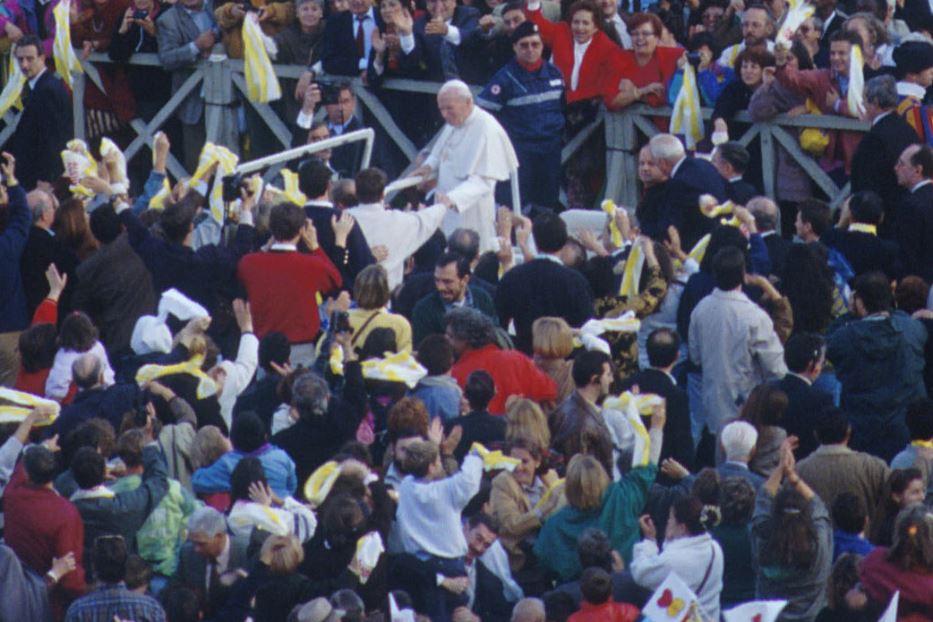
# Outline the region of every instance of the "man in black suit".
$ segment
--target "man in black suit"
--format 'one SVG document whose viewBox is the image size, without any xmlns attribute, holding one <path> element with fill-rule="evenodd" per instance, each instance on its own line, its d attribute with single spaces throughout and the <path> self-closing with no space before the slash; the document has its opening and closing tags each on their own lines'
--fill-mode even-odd
<svg viewBox="0 0 933 622">
<path fill-rule="evenodd" d="M 207 505 L 196 510 L 188 520 L 188 539 L 180 549 L 178 566 L 172 581 L 190 589 L 198 596 L 201 610 L 205 612 L 205 616 L 215 615 L 223 604 L 228 591 L 222 587 L 230 584 L 229 580 L 225 581 L 223 577 L 248 568 L 248 538 L 233 535 L 229 533 L 224 515 Z"/>
<path fill-rule="evenodd" d="M 771 199 L 761 196 L 754 198 L 747 203 L 746 207 L 755 219 L 755 225 L 767 248 L 771 265 L 771 273 L 780 277 L 782 275 L 787 253 L 793 243 L 782 238 L 777 230 L 779 225 L 778 221 L 779 213 L 778 207 Z"/>
<path fill-rule="evenodd" d="M 906 148 L 897 161 L 895 167 L 898 183 L 908 191 L 898 209 L 900 215 L 897 231 L 897 240 L 900 247 L 905 273 L 920 275 L 929 282 L 933 277 L 933 246 L 930 242 L 933 238 L 933 158 L 933 148 L 927 145 L 913 145 Z"/>
<path fill-rule="evenodd" d="M 19 67 L 27 81 L 21 93 L 24 107 L 16 130 L 9 140 L 7 149 L 22 165 L 17 172 L 20 184 L 27 190 L 33 189 L 38 181 L 54 182 L 61 176 L 63 169 L 60 153 L 74 133 L 71 98 L 62 80 L 46 68 L 46 59 L 40 39 L 33 35 L 24 35 L 16 44 L 14 53 Z"/>
<path fill-rule="evenodd" d="M 458 6 L 456 0 L 427 0 L 428 14 L 417 19 L 409 31 L 407 23 L 398 26 L 402 53 L 402 67 L 412 71 L 419 72 L 422 64 L 426 65 L 426 79 L 444 82 L 453 79 L 458 79 L 474 83 L 483 82 L 482 59 L 475 58 L 480 50 L 479 10 L 469 6 Z"/>
<path fill-rule="evenodd" d="M 695 454 L 692 438 L 688 399 L 685 391 L 681 389 L 671 372 L 678 360 L 681 341 L 676 332 L 665 327 L 654 331 L 649 335 L 646 346 L 650 366 L 626 380 L 624 384 L 625 390 L 638 385 L 641 394 L 655 394 L 665 399 L 667 416 L 660 459 L 672 458 L 692 472 Z M 658 481 L 674 482 L 661 475 Z"/>
<path fill-rule="evenodd" d="M 670 179 L 665 184 L 666 204 L 662 230 L 666 231 L 668 225 L 674 225 L 680 233 L 684 248 L 692 248 L 698 240 L 715 226 L 717 220 L 708 218 L 699 210 L 699 200 L 702 195 L 709 194 L 720 202 L 726 201 L 727 195 L 724 180 L 712 164 L 699 158 L 687 157 L 682 142 L 671 134 L 658 134 L 651 138 L 649 144 L 651 153 L 662 173 Z"/>
<path fill-rule="evenodd" d="M 898 184 L 894 170 L 897 160 L 907 147 L 919 142 L 917 134 L 895 110 L 898 100 L 896 81 L 891 75 L 881 75 L 868 81 L 864 92 L 866 112 L 872 123 L 872 129 L 863 136 L 852 159 L 851 183 L 853 192 L 874 191 L 881 197 L 884 207 L 884 218 L 879 228 L 879 235 L 887 239 L 893 239 L 896 234 L 896 209 L 905 191 Z"/>
<path fill-rule="evenodd" d="M 349 83 L 343 83 L 333 88 L 324 101 L 325 108 L 327 115 L 327 125 L 331 136 L 335 137 L 364 128 L 364 126 L 354 114 L 356 107 L 356 98 Z M 363 153 L 364 142 L 359 141 L 335 147 L 331 152 L 330 165 L 342 178 L 352 178 L 359 172 Z"/>
<path fill-rule="evenodd" d="M 473 444 L 477 442 L 488 447 L 492 444 L 505 441 L 506 423 L 503 417 L 490 415 L 487 409 L 489 403 L 495 395 L 496 389 L 493 379 L 487 371 L 477 370 L 469 375 L 463 388 L 463 397 L 467 400 L 470 410 L 468 414 L 449 420 L 446 425 L 448 433 L 455 427 L 460 427 L 462 431 L 461 439 L 454 451 L 454 457 L 461 463 Z"/>
<path fill-rule="evenodd" d="M 579 327 L 594 315 L 592 297 L 589 286 L 582 274 L 563 265 L 559 256 L 568 239 L 566 224 L 560 217 L 547 211 L 535 219 L 532 230 L 539 256 L 506 272 L 497 288 L 495 300 L 501 326 L 506 327 L 514 320 L 517 335 L 515 341 L 516 347 L 529 355 L 532 351 L 532 325 L 535 320 L 543 316 L 562 317 L 571 327 Z"/>
<path fill-rule="evenodd" d="M 27 305 L 27 311 L 30 318 L 50 290 L 45 274 L 50 264 L 54 263 L 61 274 L 68 274 L 68 283 L 59 302 L 59 311 L 63 315 L 71 308 L 70 299 L 77 283 L 74 272 L 78 264 L 77 255 L 63 246 L 50 229 L 54 221 L 57 204 L 56 198 L 44 190 L 37 189 L 27 193 L 27 202 L 31 211 L 32 225 L 20 262 L 20 268 Z"/>
<path fill-rule="evenodd" d="M 333 14 L 327 19 L 323 36 L 322 65 L 325 72 L 332 75 L 359 76 L 365 74 L 372 46 L 372 33 L 377 29 L 383 29 L 384 23 L 379 12 L 373 9 L 372 0 L 349 0 L 349 10 Z"/>
<path fill-rule="evenodd" d="M 750 155 L 746 148 L 736 141 L 731 141 L 717 146 L 712 154 L 711 162 L 725 181 L 727 198 L 737 205 L 747 206 L 748 202 L 754 197 L 760 194 L 754 186 L 742 179 L 750 160 Z"/>
<path fill-rule="evenodd" d="M 890 279 L 900 278 L 902 270 L 897 243 L 877 237 L 877 228 L 883 217 L 883 206 L 880 198 L 875 192 L 867 191 L 854 194 L 847 203 L 837 226 L 825 232 L 820 239 L 822 243 L 841 252 L 850 264 L 856 276 L 874 271 L 881 271 Z"/>
<path fill-rule="evenodd" d="M 848 16 L 837 9 L 837 0 L 818 0 L 814 3 L 816 8 L 816 15 L 822 20 L 823 24 L 822 34 L 820 39 L 818 52 L 814 59 L 815 65 L 819 68 L 829 68 L 829 61 L 830 43 L 832 35 L 841 28 Z"/>
<path fill-rule="evenodd" d="M 784 358 L 789 372 L 775 385 L 787 394 L 788 404 L 784 414 L 783 426 L 789 436 L 797 436 L 800 444 L 794 453 L 797 460 L 805 458 L 817 448 L 819 443 L 815 433 L 820 414 L 825 410 L 833 406 L 833 396 L 814 387 L 813 383 L 822 372 L 825 361 L 825 340 L 817 334 L 800 333 L 791 337 L 784 346 Z"/>
<path fill-rule="evenodd" d="M 345 286 L 351 288 L 357 274 L 376 260 L 360 227 L 356 226 L 351 216 L 347 215 L 350 219 L 351 227 L 348 234 L 344 232 L 343 214 L 328 201 L 331 184 L 331 171 L 324 162 L 311 158 L 302 163 L 298 170 L 300 191 L 309 199 L 304 207 L 307 217 L 312 220 L 318 235 L 318 243 L 341 273 Z M 341 234 L 338 240 L 336 232 L 339 228 Z"/>
<path fill-rule="evenodd" d="M 504 622 L 510 619 L 512 608 L 505 595 L 505 581 L 483 562 L 483 556 L 495 543 L 498 537 L 498 525 L 492 517 L 483 513 L 478 513 L 470 518 L 464 525 L 464 534 L 468 549 L 463 561 L 467 572 L 468 585 L 465 592 L 470 608 L 484 621 L 499 621 Z M 511 576 L 505 578 L 511 581 Z"/>
</svg>

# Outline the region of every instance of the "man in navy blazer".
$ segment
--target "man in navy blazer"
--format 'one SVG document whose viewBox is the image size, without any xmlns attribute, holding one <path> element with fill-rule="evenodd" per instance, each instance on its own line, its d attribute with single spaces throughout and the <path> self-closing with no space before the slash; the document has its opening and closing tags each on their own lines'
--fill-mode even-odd
<svg viewBox="0 0 933 622">
<path fill-rule="evenodd" d="M 384 23 L 379 12 L 374 10 L 372 0 L 349 0 L 349 10 L 333 14 L 326 20 L 321 59 L 324 72 L 334 75 L 357 76 L 365 73 L 372 46 L 372 34 L 375 29 L 384 30 Z"/>
<path fill-rule="evenodd" d="M 788 372 L 784 378 L 774 384 L 787 394 L 788 404 L 784 414 L 783 426 L 789 436 L 796 436 L 800 442 L 794 453 L 797 460 L 803 460 L 818 447 L 819 443 L 816 436 L 816 429 L 821 413 L 833 406 L 833 397 L 828 393 L 813 387 L 813 383 L 822 372 L 825 361 L 825 340 L 818 334 L 800 333 L 791 337 L 784 346 L 784 357 Z"/>
<path fill-rule="evenodd" d="M 723 178 L 712 164 L 705 160 L 687 156 L 680 140 L 671 134 L 659 134 L 651 138 L 649 146 L 652 155 L 664 175 L 670 177 L 666 184 L 665 195 L 667 199 L 666 213 L 662 218 L 666 221 L 662 230 L 666 231 L 668 225 L 672 224 L 679 230 L 684 248 L 692 248 L 701 237 L 712 230 L 718 220 L 705 217 L 699 208 L 699 200 L 702 195 L 707 194 L 711 195 L 721 203 L 728 198 Z"/>
<path fill-rule="evenodd" d="M 27 81 L 23 88 L 22 97 L 24 106 L 19 123 L 6 148 L 22 166 L 17 170 L 20 184 L 27 190 L 34 188 L 37 181 L 55 182 L 63 171 L 60 153 L 74 133 L 71 98 L 61 79 L 46 67 L 46 59 L 41 41 L 33 35 L 26 35 L 17 42 L 14 53 L 21 70 Z"/>
<path fill-rule="evenodd" d="M 457 6 L 456 0 L 427 0 L 428 14 L 415 20 L 412 31 L 405 32 L 404 25 L 399 27 L 403 69 L 418 73 L 422 65 L 426 66 L 426 79 L 443 82 L 453 79 L 459 79 L 469 82 L 484 82 L 480 59 L 473 58 L 479 52 L 480 32 L 478 28 L 480 14 L 477 9 L 465 6 Z"/>
</svg>

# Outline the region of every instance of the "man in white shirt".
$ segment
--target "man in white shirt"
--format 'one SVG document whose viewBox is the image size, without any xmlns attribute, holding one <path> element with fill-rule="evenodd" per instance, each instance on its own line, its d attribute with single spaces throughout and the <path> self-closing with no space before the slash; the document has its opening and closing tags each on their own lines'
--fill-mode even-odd
<svg viewBox="0 0 933 622">
<path fill-rule="evenodd" d="M 384 191 L 387 180 L 385 173 L 378 169 L 372 168 L 361 171 L 356 178 L 356 191 L 359 204 L 347 210 L 354 218 L 371 246 L 384 246 L 387 250 L 387 256 L 379 262 L 387 271 L 389 288 L 393 289 L 403 282 L 405 261 L 432 236 L 439 227 L 447 212 L 447 205 L 440 203 L 415 211 L 405 211 L 385 208 L 384 199 Z"/>
<path fill-rule="evenodd" d="M 443 221 L 443 230 L 446 236 L 460 227 L 476 230 L 480 237 L 480 253 L 498 249 L 495 227 L 495 205 L 494 194 L 496 182 L 508 179 L 511 172 L 517 170 L 518 164 L 516 154 L 506 133 L 493 116 L 475 106 L 470 88 L 463 81 L 453 80 L 444 84 L 438 92 L 438 106 L 446 124 L 423 165 L 411 174 L 427 177 L 437 174 L 436 201 L 450 207 L 452 211 Z"/>
<path fill-rule="evenodd" d="M 775 44 L 770 39 L 774 31 L 774 21 L 765 8 L 761 6 L 754 6 L 745 10 L 741 22 L 743 37 L 742 42 L 728 47 L 723 51 L 719 59 L 719 64 L 723 66 L 734 67 L 738 55 L 747 48 L 767 48 L 767 51 L 773 53 Z"/>
</svg>

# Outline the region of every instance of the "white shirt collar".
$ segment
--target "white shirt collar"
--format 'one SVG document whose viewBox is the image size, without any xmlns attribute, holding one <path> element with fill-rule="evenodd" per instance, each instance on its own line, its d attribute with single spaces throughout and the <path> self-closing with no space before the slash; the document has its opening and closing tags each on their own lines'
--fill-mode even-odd
<svg viewBox="0 0 933 622">
<path fill-rule="evenodd" d="M 741 175 L 737 175 L 727 180 L 731 183 L 734 183 L 740 181 L 743 179 Z"/>
<path fill-rule="evenodd" d="M 593 39 L 592 38 L 585 43 L 579 43 L 574 40 L 574 49 L 575 53 L 579 51 L 582 55 L 586 51 L 591 43 L 592 43 Z"/>
<path fill-rule="evenodd" d="M 329 201 L 325 200 L 310 200 L 305 203 L 305 206 L 318 207 L 333 208 L 333 204 Z"/>
<path fill-rule="evenodd" d="M 923 99 L 925 95 L 926 91 L 923 87 L 917 84 L 903 81 L 899 81 L 896 86 L 898 95 L 911 97 L 917 99 Z"/>
<path fill-rule="evenodd" d="M 38 74 L 28 82 L 31 90 L 35 89 L 35 86 L 38 81 L 47 70 L 46 68 L 42 68 Z"/>
<path fill-rule="evenodd" d="M 562 266 L 564 265 L 561 259 L 555 255 L 549 254 L 539 253 L 537 258 L 542 259 L 548 260 L 558 264 Z"/>
<path fill-rule="evenodd" d="M 384 211 L 385 207 L 384 203 L 380 202 L 376 203 L 360 203 L 352 209 L 360 209 L 377 210 Z"/>
<path fill-rule="evenodd" d="M 274 242 L 270 247 L 270 251 L 289 251 L 296 252 L 298 247 L 294 244 L 283 242 Z"/>
<path fill-rule="evenodd" d="M 213 563 L 217 567 L 218 573 L 222 573 L 227 570 L 229 563 L 231 551 L 231 536 L 226 533 L 225 545 L 221 553 Z"/>
<path fill-rule="evenodd" d="M 889 115 L 892 114 L 893 110 L 889 110 L 879 115 L 873 119 L 872 124 L 873 127 L 879 123 L 882 120 Z"/>
<path fill-rule="evenodd" d="M 823 24 L 821 37 L 826 35 L 826 33 L 833 20 L 837 14 L 835 9 L 826 20 L 824 20 Z"/>
<path fill-rule="evenodd" d="M 655 368 L 658 371 L 662 373 L 668 377 L 675 386 L 679 385 L 678 384 L 676 379 L 673 375 L 668 372 L 661 369 Z"/>
<path fill-rule="evenodd" d="M 673 179 L 676 174 L 681 166 L 686 160 L 686 156 L 684 156 L 674 165 L 672 169 L 670 174 L 669 179 Z"/>
<path fill-rule="evenodd" d="M 915 192 L 920 188 L 929 184 L 933 183 L 933 180 L 928 179 L 924 179 L 916 184 L 911 188 L 911 193 Z"/>
<path fill-rule="evenodd" d="M 788 375 L 796 377 L 807 384 L 808 386 L 812 386 L 812 381 L 808 378 L 800 374 L 794 372 L 788 371 L 787 374 Z"/>
</svg>

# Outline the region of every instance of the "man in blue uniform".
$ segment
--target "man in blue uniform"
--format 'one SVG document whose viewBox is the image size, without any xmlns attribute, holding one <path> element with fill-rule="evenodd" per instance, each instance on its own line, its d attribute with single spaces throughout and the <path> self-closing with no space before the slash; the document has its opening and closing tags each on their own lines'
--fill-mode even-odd
<svg viewBox="0 0 933 622">
<path fill-rule="evenodd" d="M 512 34 L 511 39 L 516 56 L 496 73 L 476 100 L 479 105 L 494 112 L 511 139 L 519 161 L 519 177 L 522 202 L 555 207 L 558 203 L 561 159 L 561 135 L 564 125 L 564 80 L 558 68 L 543 58 L 543 41 L 535 24 L 529 21 L 519 25 Z"/>
</svg>

